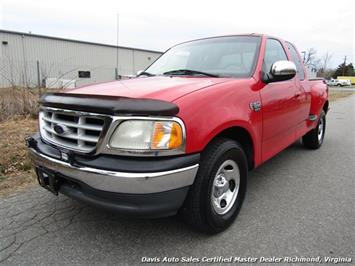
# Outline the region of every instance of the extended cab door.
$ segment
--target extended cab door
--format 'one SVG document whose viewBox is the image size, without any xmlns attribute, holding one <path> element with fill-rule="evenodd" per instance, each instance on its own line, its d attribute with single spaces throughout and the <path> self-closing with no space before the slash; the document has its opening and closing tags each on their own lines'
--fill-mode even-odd
<svg viewBox="0 0 355 266">
<path fill-rule="evenodd" d="M 297 51 L 294 45 L 286 41 L 286 45 L 289 51 L 290 57 L 291 55 L 291 60 L 295 63 L 297 70 L 297 74 L 295 78 L 296 88 L 298 89 L 297 96 L 295 100 L 299 106 L 298 108 L 299 112 L 297 112 L 296 117 L 298 123 L 296 133 L 296 138 L 303 136 L 308 130 L 307 121 L 309 119 L 311 102 L 310 83 L 306 78 L 305 71 L 300 55 Z"/>
<path fill-rule="evenodd" d="M 295 141 L 295 135 L 296 127 L 299 122 L 300 115 L 298 113 L 301 107 L 301 106 L 297 98 L 302 97 L 303 92 L 298 84 L 296 84 L 296 80 L 295 78 L 285 81 L 271 82 L 265 85 L 261 90 L 262 109 L 263 115 L 262 160 L 265 161 Z M 289 60 L 283 46 L 279 40 L 271 38 L 267 38 L 266 42 L 262 73 L 269 73 L 273 63 L 280 60 Z"/>
</svg>

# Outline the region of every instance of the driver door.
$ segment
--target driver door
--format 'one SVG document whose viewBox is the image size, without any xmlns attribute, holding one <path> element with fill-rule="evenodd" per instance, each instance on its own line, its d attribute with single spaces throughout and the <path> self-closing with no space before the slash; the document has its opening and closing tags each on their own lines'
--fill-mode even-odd
<svg viewBox="0 0 355 266">
<path fill-rule="evenodd" d="M 298 102 L 294 99 L 300 94 L 299 89 L 295 82 L 295 78 L 284 81 L 271 82 L 267 84 L 261 89 L 261 93 L 263 116 L 262 156 L 262 160 L 265 161 L 295 141 L 295 133 L 297 122 L 297 114 L 299 107 Z M 266 40 L 265 54 L 263 64 L 263 73 L 269 73 L 273 63 L 280 60 L 288 60 L 287 55 L 283 46 L 278 40 L 270 38 Z"/>
</svg>

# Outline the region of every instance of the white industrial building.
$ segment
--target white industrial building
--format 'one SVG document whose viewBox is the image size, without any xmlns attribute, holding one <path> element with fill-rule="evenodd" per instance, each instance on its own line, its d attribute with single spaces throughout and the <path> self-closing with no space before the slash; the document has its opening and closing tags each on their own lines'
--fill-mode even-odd
<svg viewBox="0 0 355 266">
<path fill-rule="evenodd" d="M 40 35 L 28 33 L 0 30 L 0 87 L 18 86 L 31 87 L 43 86 L 55 88 L 56 87 L 74 87 L 94 83 L 114 80 L 119 78 L 133 75 L 138 71 L 144 69 L 160 56 L 161 52 L 149 50 L 96 43 Z"/>
</svg>

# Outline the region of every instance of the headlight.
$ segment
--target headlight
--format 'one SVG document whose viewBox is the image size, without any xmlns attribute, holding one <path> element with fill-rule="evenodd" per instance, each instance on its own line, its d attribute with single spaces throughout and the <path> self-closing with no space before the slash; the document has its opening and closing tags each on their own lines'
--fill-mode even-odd
<svg viewBox="0 0 355 266">
<path fill-rule="evenodd" d="M 147 151 L 152 150 L 172 150 L 182 148 L 184 141 L 184 137 L 182 125 L 175 121 L 167 121 L 163 120 L 159 121 L 141 120 L 126 120 L 118 125 L 111 137 L 109 143 L 110 148 L 115 148 L 125 150 Z"/>
</svg>

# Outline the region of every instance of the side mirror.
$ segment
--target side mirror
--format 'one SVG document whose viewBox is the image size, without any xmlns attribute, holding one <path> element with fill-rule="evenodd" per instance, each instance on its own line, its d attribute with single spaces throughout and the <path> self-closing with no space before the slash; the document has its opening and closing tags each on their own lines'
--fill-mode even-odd
<svg viewBox="0 0 355 266">
<path fill-rule="evenodd" d="M 283 81 L 292 79 L 296 74 L 297 72 L 296 66 L 293 62 L 284 60 L 282 61 L 277 61 L 271 65 L 270 73 L 265 76 L 267 76 L 265 81 L 268 83 L 270 82 Z"/>
<path fill-rule="evenodd" d="M 136 76 L 138 77 L 143 71 L 144 70 L 139 70 L 138 72 L 137 70 Z"/>
</svg>

